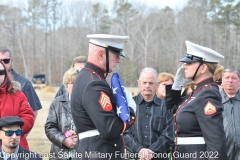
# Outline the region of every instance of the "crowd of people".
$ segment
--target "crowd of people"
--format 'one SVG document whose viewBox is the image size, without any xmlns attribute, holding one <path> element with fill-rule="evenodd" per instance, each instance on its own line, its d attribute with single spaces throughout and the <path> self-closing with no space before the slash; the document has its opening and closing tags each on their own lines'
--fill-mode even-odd
<svg viewBox="0 0 240 160">
<path fill-rule="evenodd" d="M 120 87 L 112 88 L 106 79 L 120 61 L 120 56 L 126 57 L 123 48 L 129 37 L 103 34 L 87 35 L 89 39 L 89 50 L 88 57 L 80 56 L 75 58 L 69 70 L 65 72 L 61 87 L 51 104 L 44 128 L 48 138 L 52 143 L 50 152 L 54 156 L 48 159 L 56 160 L 91 159 L 108 159 L 120 160 L 124 159 L 135 160 L 208 160 L 240 160 L 240 154 L 240 70 L 234 66 L 224 67 L 219 64 L 219 58 L 223 60 L 224 56 L 209 48 L 191 42 L 186 40 L 186 56 L 178 61 L 183 64 L 177 70 L 175 75 L 165 72 L 158 73 L 154 68 L 148 67 L 143 68 L 137 81 L 139 93 L 132 98 L 121 83 Z M 30 81 L 15 72 L 12 67 L 13 61 L 11 50 L 4 46 L 0 46 L 0 130 L 1 158 L 5 160 L 30 159 L 41 159 L 39 154 L 29 151 L 27 137 L 33 126 L 37 115 L 37 111 L 42 108 L 40 101 Z M 121 94 L 123 105 L 119 106 L 116 94 Z M 59 158 L 58 154 L 65 155 Z M 127 119 L 122 118 L 123 113 Z"/>
</svg>

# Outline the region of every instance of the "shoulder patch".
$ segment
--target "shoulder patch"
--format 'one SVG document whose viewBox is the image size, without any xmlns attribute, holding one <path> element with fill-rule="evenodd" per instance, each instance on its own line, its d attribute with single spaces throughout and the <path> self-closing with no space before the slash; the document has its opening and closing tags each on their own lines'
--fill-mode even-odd
<svg viewBox="0 0 240 160">
<path fill-rule="evenodd" d="M 111 111 L 112 109 L 112 105 L 110 99 L 110 97 L 105 93 L 101 91 L 100 98 L 99 99 L 99 103 L 103 110 L 106 111 Z"/>
<path fill-rule="evenodd" d="M 204 113 L 207 115 L 211 115 L 215 113 L 216 113 L 216 108 L 212 103 L 208 101 L 209 102 L 205 105 L 204 109 Z"/>
</svg>

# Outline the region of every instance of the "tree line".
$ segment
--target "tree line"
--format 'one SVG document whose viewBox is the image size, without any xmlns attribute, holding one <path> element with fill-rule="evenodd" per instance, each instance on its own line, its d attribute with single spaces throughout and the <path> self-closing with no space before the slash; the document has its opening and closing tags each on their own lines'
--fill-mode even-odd
<svg viewBox="0 0 240 160">
<path fill-rule="evenodd" d="M 119 35 L 126 35 L 130 37 L 127 43 L 124 47 L 124 51 L 127 57 L 122 59 L 116 70 L 120 75 L 125 86 L 135 87 L 140 71 L 145 67 L 153 67 L 159 72 L 166 72 L 175 73 L 180 64 L 178 61 L 185 56 L 186 52 L 184 41 L 187 40 L 211 48 L 226 57 L 219 63 L 225 67 L 233 65 L 239 68 L 240 54 L 240 4 L 239 0 L 189 0 L 186 6 L 182 9 L 177 11 L 167 7 L 163 8 L 151 7 L 147 7 L 143 4 L 126 0 L 113 0 L 111 5 L 104 4 L 99 1 L 77 0 L 64 4 L 58 0 L 28 0 L 28 4 L 20 7 L 5 5 L 0 5 L 0 32 L 2 36 L 0 45 L 6 45 L 12 49 L 14 58 L 14 64 L 13 68 L 19 73 L 31 79 L 34 74 L 46 74 L 49 86 L 60 86 L 64 72 L 69 68 L 74 57 L 88 54 L 88 40 L 85 35 L 101 33 Z"/>
</svg>

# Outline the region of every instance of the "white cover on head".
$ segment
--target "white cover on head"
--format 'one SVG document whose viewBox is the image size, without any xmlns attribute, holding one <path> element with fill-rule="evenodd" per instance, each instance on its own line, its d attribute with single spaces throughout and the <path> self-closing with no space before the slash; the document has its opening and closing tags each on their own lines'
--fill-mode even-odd
<svg viewBox="0 0 240 160">
<path fill-rule="evenodd" d="M 186 46 L 187 50 L 187 54 L 193 55 L 199 57 L 204 58 L 205 63 L 206 62 L 219 63 L 219 58 L 224 58 L 224 56 L 209 48 L 198 45 L 193 43 L 189 41 L 185 41 Z"/>
<path fill-rule="evenodd" d="M 121 36 L 115 35 L 99 34 L 91 34 L 86 36 L 88 37 L 86 38 L 90 38 L 89 42 L 100 46 L 105 47 L 109 46 L 114 47 L 119 49 L 123 49 L 124 43 L 128 40 L 129 36 Z"/>
</svg>

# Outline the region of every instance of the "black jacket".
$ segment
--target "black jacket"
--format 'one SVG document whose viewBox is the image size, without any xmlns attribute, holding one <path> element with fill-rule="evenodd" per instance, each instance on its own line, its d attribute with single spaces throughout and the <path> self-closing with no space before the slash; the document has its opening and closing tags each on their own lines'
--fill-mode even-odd
<svg viewBox="0 0 240 160">
<path fill-rule="evenodd" d="M 124 154 L 124 146 L 123 139 L 121 134 L 124 130 L 124 124 L 121 119 L 117 116 L 116 111 L 116 107 L 115 98 L 109 85 L 105 79 L 107 74 L 100 68 L 88 62 L 78 75 L 74 84 L 71 96 L 71 107 L 73 119 L 78 133 L 82 132 L 97 129 L 101 135 L 85 138 L 80 140 L 78 144 L 77 151 L 82 157 L 81 159 L 112 159 L 116 160 L 120 159 L 124 159 L 123 152 Z M 88 158 L 86 154 L 91 153 L 89 152 L 100 153 L 103 155 L 107 155 L 106 153 L 113 156 L 113 157 Z"/>
<path fill-rule="evenodd" d="M 70 150 L 69 148 L 63 145 L 63 142 L 66 137 L 64 136 L 63 132 L 70 130 L 75 130 L 75 127 L 73 123 L 71 111 L 69 102 L 68 93 L 66 93 L 54 99 L 50 106 L 48 115 L 47 120 L 45 126 L 45 131 L 46 135 L 48 138 L 52 143 L 50 151 L 50 153 L 55 153 L 55 157 L 50 158 L 50 160 L 55 160 L 66 159 L 67 156 Z"/>
<path fill-rule="evenodd" d="M 172 90 L 167 87 L 166 90 L 166 105 L 168 109 L 178 108 L 175 114 L 176 137 L 203 137 L 205 141 L 205 144 L 181 145 L 177 145 L 176 148 L 175 157 L 178 156 L 179 157 L 185 153 L 197 153 L 197 158 L 191 157 L 187 159 L 185 154 L 182 159 L 186 159 L 191 160 L 191 159 L 198 160 L 227 160 L 226 149 L 226 144 L 225 135 L 223 127 L 223 118 L 222 116 L 223 106 L 221 102 L 221 97 L 219 91 L 218 86 L 214 83 L 212 78 L 203 81 L 195 85 L 194 91 L 189 95 L 184 99 L 186 100 L 181 99 L 180 94 Z M 173 97 L 178 101 L 173 101 Z M 176 159 L 181 159 L 180 157 Z M 176 96 L 179 95 L 179 97 Z"/>
</svg>

